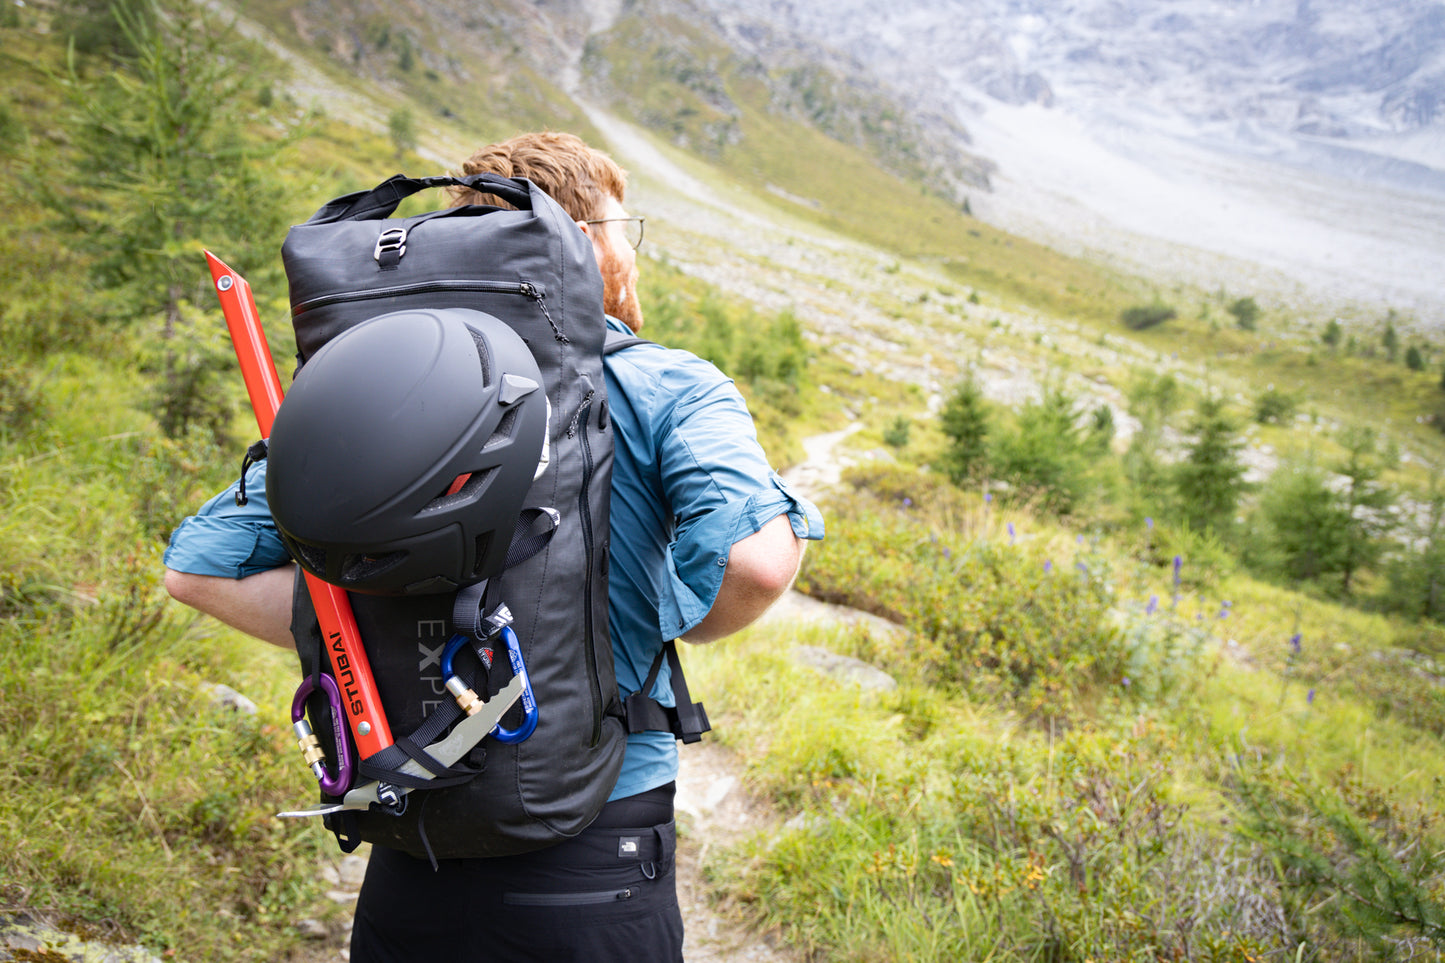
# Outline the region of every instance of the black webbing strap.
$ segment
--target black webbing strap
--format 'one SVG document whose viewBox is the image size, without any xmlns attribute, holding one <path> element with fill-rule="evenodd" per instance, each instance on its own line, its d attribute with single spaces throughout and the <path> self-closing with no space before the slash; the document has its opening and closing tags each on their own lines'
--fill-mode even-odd
<svg viewBox="0 0 1445 963">
<path fill-rule="evenodd" d="M 363 777 L 412 789 L 433 789 L 459 785 L 475 777 L 480 770 L 461 766 L 447 767 L 431 756 L 413 736 L 396 738 L 392 745 L 359 763 L 358 771 Z M 429 773 L 430 777 L 410 774 L 400 769 L 407 759 L 414 761 Z"/>
<path fill-rule="evenodd" d="M 542 550 L 552 538 L 561 520 L 559 512 L 552 508 L 523 508 L 513 534 L 504 563 L 504 568 L 509 568 L 530 558 Z"/>
<path fill-rule="evenodd" d="M 667 731 L 686 745 L 700 741 L 702 734 L 711 730 L 705 707 L 700 703 L 694 703 L 691 699 L 674 640 L 668 640 L 655 658 L 646 679 L 639 690 L 629 695 L 625 701 L 625 710 L 628 732 Z M 663 706 L 649 695 L 659 676 L 664 657 L 670 668 L 672 688 L 676 705 L 672 707 Z"/>
</svg>

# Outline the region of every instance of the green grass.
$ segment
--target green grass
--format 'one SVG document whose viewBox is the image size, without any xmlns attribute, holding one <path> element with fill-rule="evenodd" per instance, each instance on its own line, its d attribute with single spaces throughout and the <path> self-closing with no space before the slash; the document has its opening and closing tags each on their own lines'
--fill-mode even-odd
<svg viewBox="0 0 1445 963">
<path fill-rule="evenodd" d="M 1420 680 L 1385 704 L 1367 693 L 1371 683 L 1326 670 L 1329 636 L 1306 644 L 1286 672 L 1290 606 L 1302 610 L 1307 631 L 1336 620 L 1343 631 L 1360 627 L 1350 612 L 1232 577 L 1217 588 L 1237 595 L 1238 620 L 1218 620 L 1219 596 L 1188 591 L 1148 617 L 1143 601 L 1159 580 L 1130 560 L 1127 546 L 1100 543 L 1092 553 L 1103 561 L 1126 639 L 1151 622 L 1161 631 L 1133 667 L 1175 680 L 1171 687 L 1124 686 L 1119 678 L 1069 680 L 1098 691 L 1043 722 L 1029 699 L 969 680 L 940 687 L 931 661 L 933 613 L 967 612 L 1003 593 L 1000 610 L 1029 611 L 1043 598 L 1036 580 L 1002 586 L 963 579 L 896 613 L 914 632 L 907 640 L 769 625 L 730 642 L 687 653 L 694 691 L 708 695 L 718 731 L 747 758 L 749 785 L 771 798 L 790 828 L 760 837 L 708 865 L 722 891 L 803 950 L 838 960 L 1212 959 L 1371 959 L 1394 939 L 1412 938 L 1429 955 L 1429 914 L 1445 912 L 1439 897 L 1445 866 L 1409 854 L 1438 852 L 1445 840 L 1437 820 L 1445 752 L 1439 737 L 1400 718 L 1403 705 L 1431 687 Z M 1067 533 L 1021 515 L 993 518 L 917 486 L 907 510 L 873 478 L 869 490 L 828 506 L 830 540 L 811 550 L 805 580 L 812 591 L 837 591 L 843 556 L 878 572 L 877 588 L 846 580 L 852 600 L 886 610 L 892 560 L 913 558 L 914 581 L 928 583 L 918 552 L 935 544 L 986 543 L 1034 564 L 1073 541 Z M 1426 899 L 1425 928 L 1390 920 L 1353 926 L 1341 891 L 1290 862 L 1289 849 L 1304 838 L 1319 845 L 1320 863 L 1365 880 L 1386 872 L 1321 828 L 1348 823 L 1400 855 L 1384 860 Z M 820 678 L 788 657 L 797 643 L 821 644 L 883 664 L 900 680 L 894 692 L 869 694 Z M 1208 642 L 1202 650 L 1157 645 L 1174 622 Z M 1347 676 L 1389 677 L 1393 669 L 1361 660 Z M 1030 536 L 1010 546 L 1006 523 Z M 1250 801 L 1277 820 L 1262 824 Z M 1194 614 L 1211 613 L 1196 630 Z"/>
</svg>

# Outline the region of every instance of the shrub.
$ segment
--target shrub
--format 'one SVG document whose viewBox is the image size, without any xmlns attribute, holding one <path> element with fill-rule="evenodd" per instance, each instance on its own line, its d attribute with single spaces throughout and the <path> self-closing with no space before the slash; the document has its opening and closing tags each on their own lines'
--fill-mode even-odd
<svg viewBox="0 0 1445 963">
<path fill-rule="evenodd" d="M 1288 421 L 1294 416 L 1297 406 L 1297 400 L 1294 395 L 1281 391 L 1271 385 L 1258 396 L 1255 403 L 1255 420 L 1261 424 L 1280 424 Z"/>
<path fill-rule="evenodd" d="M 1157 301 L 1149 304 L 1131 306 L 1123 310 L 1120 315 L 1120 320 L 1124 325 L 1132 330 L 1143 330 L 1154 327 L 1177 317 L 1177 309 Z"/>
<path fill-rule="evenodd" d="M 1037 718 L 1067 717 L 1087 709 L 1105 692 L 1119 692 L 1129 651 L 1121 625 L 1111 612 L 1111 575 L 1097 557 L 1050 560 L 1013 543 L 974 499 L 920 475 L 894 470 L 877 470 L 847 476 L 855 491 L 832 502 L 826 510 L 832 526 L 847 537 L 832 538 L 808 553 L 799 586 L 810 595 L 869 611 L 909 626 L 920 640 L 904 658 L 908 666 L 987 697 L 1000 699 Z"/>
<path fill-rule="evenodd" d="M 883 436 L 884 443 L 891 447 L 899 449 L 906 447 L 910 439 L 911 421 L 906 416 L 900 415 L 895 418 L 884 431 Z"/>
<path fill-rule="evenodd" d="M 1242 297 L 1231 303 L 1226 310 L 1235 318 L 1237 326 L 1242 330 L 1254 331 L 1261 313 L 1261 309 L 1252 297 Z"/>
<path fill-rule="evenodd" d="M 1332 348 L 1336 348 L 1340 345 L 1343 335 L 1343 331 L 1342 327 L 1337 319 L 1331 319 L 1326 325 L 1321 336 L 1322 342 Z"/>
</svg>

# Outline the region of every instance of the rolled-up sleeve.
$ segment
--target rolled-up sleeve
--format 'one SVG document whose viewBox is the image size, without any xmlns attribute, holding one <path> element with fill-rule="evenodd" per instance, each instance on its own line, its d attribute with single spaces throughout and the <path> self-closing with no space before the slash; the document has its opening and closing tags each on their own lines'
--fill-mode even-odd
<svg viewBox="0 0 1445 963">
<path fill-rule="evenodd" d="M 265 462 L 250 467 L 246 475 L 246 505 L 237 505 L 238 482 L 206 502 L 196 514 L 185 519 L 172 534 L 164 556 L 165 567 L 181 572 L 238 579 L 287 564 L 290 559 L 276 531 L 265 496 Z"/>
<path fill-rule="evenodd" d="M 732 545 L 760 530 L 767 522 L 786 513 L 797 538 L 816 540 L 824 537 L 823 519 L 817 508 L 790 488 L 770 467 L 756 436 L 746 404 L 732 383 L 719 375 L 680 402 L 665 421 L 665 431 L 658 445 L 662 484 L 676 522 L 675 538 L 666 550 L 670 584 L 659 600 L 659 625 L 664 639 L 677 638 L 698 625 L 711 609 L 720 588 Z"/>
</svg>

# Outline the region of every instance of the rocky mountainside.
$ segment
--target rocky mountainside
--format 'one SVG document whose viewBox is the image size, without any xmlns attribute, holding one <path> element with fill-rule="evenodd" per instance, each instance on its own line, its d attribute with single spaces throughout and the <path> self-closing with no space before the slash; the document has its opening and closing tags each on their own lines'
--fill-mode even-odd
<svg viewBox="0 0 1445 963">
<path fill-rule="evenodd" d="M 1068 250 L 1097 254 L 1155 276 L 1172 276 L 1202 284 L 1302 292 L 1337 300 L 1384 302 L 1417 310 L 1428 328 L 1445 324 L 1445 301 L 1436 289 L 1445 267 L 1445 5 L 1436 0 L 1012 0 L 898 0 L 882 5 L 856 0 L 704 0 L 738 47 L 791 42 L 796 49 L 830 49 L 880 79 L 921 123 L 942 117 L 971 131 L 971 149 L 996 165 L 991 194 L 974 198 L 973 209 L 986 219 Z"/>
<path fill-rule="evenodd" d="M 1445 324 L 1445 226 L 1445 4 L 1435 0 L 1097 0 L 899 0 L 883 5 L 851 0 L 430 0 L 238 0 L 244 11 L 309 59 L 319 53 L 371 85 L 364 111 L 395 95 L 455 121 L 472 139 L 543 125 L 595 134 L 591 110 L 598 107 L 813 210 L 832 210 L 849 187 L 880 167 L 1003 227 L 1074 253 L 1098 255 L 1145 274 L 1262 293 L 1297 290 L 1421 311 L 1429 328 Z"/>
<path fill-rule="evenodd" d="M 1038 103 L 1086 113 L 1139 112 L 1167 121 L 1187 122 L 1224 139 L 1288 134 L 1340 140 L 1359 140 L 1445 126 L 1445 5 L 1433 0 L 1176 0 L 1163 4 L 1146 0 L 1015 0 L 1002 4 L 976 0 L 900 0 L 886 5 L 844 0 L 709 0 L 743 38 L 757 22 L 848 54 L 913 97 L 967 113 L 968 102 L 982 96 L 1009 104 Z"/>
</svg>

